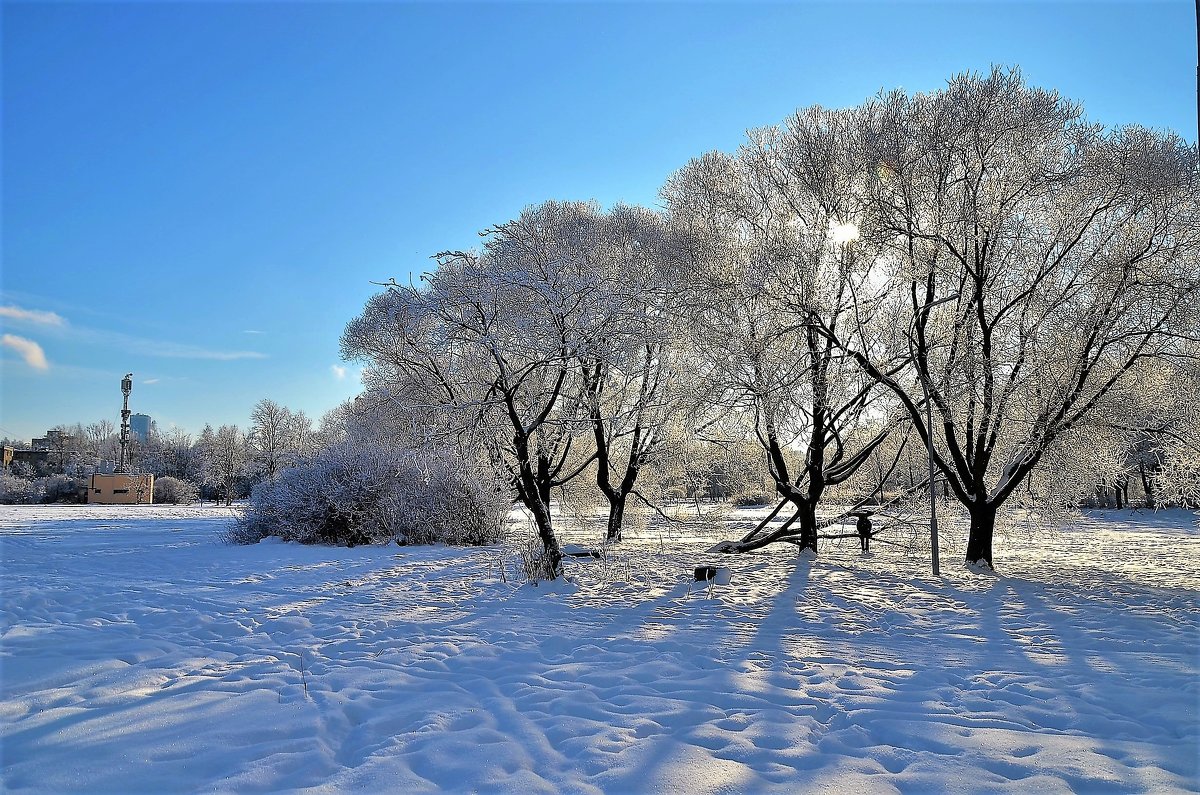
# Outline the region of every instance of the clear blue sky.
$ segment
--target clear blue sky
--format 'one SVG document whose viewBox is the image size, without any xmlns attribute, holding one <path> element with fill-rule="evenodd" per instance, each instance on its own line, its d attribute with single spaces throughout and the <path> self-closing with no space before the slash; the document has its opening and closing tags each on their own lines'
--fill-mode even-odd
<svg viewBox="0 0 1200 795">
<path fill-rule="evenodd" d="M 245 424 L 252 405 L 264 396 L 317 416 L 358 390 L 353 366 L 339 379 L 338 341 L 343 327 L 374 290 L 370 282 L 423 271 L 438 250 L 474 245 L 477 231 L 548 198 L 653 204 L 668 174 L 705 150 L 734 148 L 747 128 L 777 122 L 796 107 L 856 105 L 882 88 L 935 89 L 956 72 L 1019 64 L 1031 83 L 1060 89 L 1102 124 L 1139 123 L 1195 136 L 1195 25 L 1193 0 L 1157 3 L 989 3 L 579 4 L 3 3 L 3 228 L 1 436 L 29 438 L 58 423 L 118 419 L 121 376 L 134 371 L 133 409 L 196 433 L 206 422 Z"/>
</svg>

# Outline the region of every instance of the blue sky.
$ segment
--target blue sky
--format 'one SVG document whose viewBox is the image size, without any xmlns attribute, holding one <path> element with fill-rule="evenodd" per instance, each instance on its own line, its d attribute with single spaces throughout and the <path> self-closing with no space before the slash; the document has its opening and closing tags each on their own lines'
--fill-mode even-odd
<svg viewBox="0 0 1200 795">
<path fill-rule="evenodd" d="M 438 250 L 472 246 L 479 230 L 548 198 L 653 204 L 668 174 L 705 150 L 735 148 L 747 128 L 777 122 L 797 107 L 856 105 L 882 88 L 935 89 L 956 72 L 1019 64 L 1031 83 L 1060 89 L 1102 124 L 1140 123 L 1196 138 L 1194 3 L 1012 3 L 551 4 L 3 3 L 3 124 L 0 436 L 29 439 L 56 424 L 118 419 L 121 375 L 134 371 L 133 409 L 196 433 L 207 422 L 245 424 L 253 403 L 267 397 L 316 417 L 357 391 L 356 368 L 338 360 L 339 335 L 380 281 L 423 271 Z"/>
</svg>

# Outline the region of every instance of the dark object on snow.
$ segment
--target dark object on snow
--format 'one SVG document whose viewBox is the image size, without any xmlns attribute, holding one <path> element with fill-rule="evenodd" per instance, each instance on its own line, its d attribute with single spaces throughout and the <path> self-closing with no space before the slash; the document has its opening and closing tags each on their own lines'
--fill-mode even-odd
<svg viewBox="0 0 1200 795">
<path fill-rule="evenodd" d="M 730 569 L 724 567 L 710 566 L 699 566 L 694 568 L 694 582 L 708 583 L 707 593 L 710 599 L 713 594 L 714 586 L 719 585 L 728 585 L 731 580 L 731 573 Z M 690 598 L 691 592 L 692 584 L 689 584 L 688 595 Z"/>
<path fill-rule="evenodd" d="M 728 585 L 731 579 L 731 572 L 728 568 L 712 566 L 699 566 L 694 569 L 694 582 L 710 582 L 721 585 Z"/>
<path fill-rule="evenodd" d="M 710 553 L 733 553 L 738 551 L 736 542 L 724 540 L 715 544 L 706 551 Z"/>
<path fill-rule="evenodd" d="M 872 524 L 869 518 L 871 513 L 864 513 L 857 514 L 856 530 L 859 538 L 862 552 L 866 553 L 870 551 L 870 540 L 872 533 Z"/>
</svg>

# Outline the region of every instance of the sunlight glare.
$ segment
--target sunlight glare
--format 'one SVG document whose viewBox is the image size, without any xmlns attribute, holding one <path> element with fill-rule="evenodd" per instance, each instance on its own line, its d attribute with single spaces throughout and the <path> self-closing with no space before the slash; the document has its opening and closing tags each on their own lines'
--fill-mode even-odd
<svg viewBox="0 0 1200 795">
<path fill-rule="evenodd" d="M 859 239 L 859 229 L 853 222 L 841 223 L 830 222 L 829 235 L 835 244 L 845 244 Z"/>
</svg>

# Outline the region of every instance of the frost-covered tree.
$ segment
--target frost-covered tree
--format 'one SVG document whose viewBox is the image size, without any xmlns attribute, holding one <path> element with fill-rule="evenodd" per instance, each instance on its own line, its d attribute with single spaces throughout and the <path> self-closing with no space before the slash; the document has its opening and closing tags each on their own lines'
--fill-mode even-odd
<svg viewBox="0 0 1200 795">
<path fill-rule="evenodd" d="M 1185 356 L 1176 361 L 1146 360 L 1130 370 L 1083 419 L 1069 430 L 1056 445 L 1056 449 L 1030 475 L 1036 484 L 1032 491 L 1071 505 L 1124 508 L 1135 504 L 1155 507 L 1158 494 L 1157 482 L 1162 471 L 1166 451 L 1186 425 L 1189 401 L 1193 401 L 1197 383 L 1196 367 L 1189 364 Z M 1014 497 L 1022 497 L 1026 489 L 1018 489 Z M 1068 481 L 1075 484 L 1074 492 L 1065 486 Z M 1133 487 L 1140 487 L 1141 495 L 1130 492 Z"/>
<path fill-rule="evenodd" d="M 544 546 L 549 570 L 556 571 L 561 555 L 553 528 L 551 497 L 574 484 L 575 495 L 586 491 L 581 477 L 595 461 L 596 486 L 608 503 L 607 538 L 619 540 L 628 502 L 642 470 L 666 449 L 664 427 L 678 403 L 672 390 L 679 368 L 670 348 L 677 315 L 674 267 L 686 251 L 659 213 L 620 206 L 607 213 L 592 204 L 550 202 L 526 211 L 516 220 L 488 229 L 482 251 L 442 253 L 436 272 L 423 278 L 421 286 L 390 285 L 347 330 L 342 342 L 345 355 L 366 359 L 365 392 L 358 400 L 408 445 L 450 444 L 486 452 L 494 464 L 508 471 L 517 499 L 530 512 Z"/>
<path fill-rule="evenodd" d="M 883 288 L 876 272 L 877 242 L 859 234 L 858 224 L 865 220 L 865 188 L 872 166 L 865 155 L 863 109 L 840 111 L 812 108 L 798 112 L 780 126 L 751 131 L 748 141 L 733 155 L 713 152 L 693 161 L 670 179 L 664 191 L 672 216 L 692 234 L 698 253 L 690 315 L 697 361 L 708 386 L 711 413 L 739 412 L 762 449 L 774 488 L 795 513 L 781 528 L 763 535 L 761 527 L 730 550 L 743 552 L 786 537 L 815 552 L 818 532 L 817 509 L 827 488 L 848 480 L 892 430 L 893 423 L 878 421 L 888 410 L 874 376 L 863 373 L 835 344 L 836 334 L 872 345 L 880 327 L 874 318 Z M 811 321 L 818 317 L 826 335 Z"/>
<path fill-rule="evenodd" d="M 508 471 L 519 501 L 530 512 L 545 550 L 547 573 L 556 574 L 562 557 L 551 514 L 551 492 L 581 474 L 593 458 L 572 456 L 573 448 L 589 427 L 577 358 L 605 332 L 587 281 L 579 278 L 590 231 L 576 223 L 579 216 L 591 211 L 585 206 L 551 203 L 527 211 L 515 220 L 487 230 L 483 250 L 439 254 L 437 271 L 422 278 L 421 286 L 393 285 L 370 301 L 362 315 L 350 323 L 343 337 L 343 355 L 367 361 L 364 382 L 375 395 L 384 395 L 406 414 L 418 409 L 428 414 L 430 432 L 458 442 L 475 441 L 497 465 Z"/>
<path fill-rule="evenodd" d="M 90 465 L 94 467 L 104 466 L 104 462 L 115 463 L 119 457 L 119 440 L 114 423 L 107 419 L 102 419 L 84 427 L 81 442 L 85 458 Z"/>
<path fill-rule="evenodd" d="M 904 404 L 922 441 L 933 435 L 936 467 L 971 517 L 966 559 L 991 564 L 997 512 L 1062 439 L 1085 421 L 1141 362 L 1172 357 L 1182 338 L 1196 337 L 1200 234 L 1195 151 L 1176 135 L 1130 127 L 1108 130 L 1086 122 L 1079 107 L 1051 91 L 1028 87 L 1018 73 L 996 69 L 985 75 L 966 74 L 953 78 L 944 90 L 911 96 L 896 91 L 871 104 L 868 223 L 886 246 L 883 257 L 893 270 L 896 351 L 903 351 L 907 369 L 896 377 L 887 372 L 897 361 L 842 342 L 867 373 L 887 384 Z M 922 393 L 933 403 L 933 427 L 925 425 Z"/>
<path fill-rule="evenodd" d="M 1148 500 L 1152 495 L 1158 504 L 1173 504 L 1190 508 L 1200 507 L 1200 344 L 1192 344 L 1186 348 L 1187 355 L 1181 359 L 1178 365 L 1164 374 L 1155 404 L 1158 408 L 1147 446 L 1153 453 L 1153 462 L 1157 464 L 1147 488 Z"/>
<path fill-rule="evenodd" d="M 635 489 L 644 469 L 680 452 L 679 436 L 670 427 L 686 407 L 686 391 L 679 388 L 690 367 L 682 355 L 679 337 L 683 334 L 681 292 L 677 286 L 690 254 L 687 245 L 660 214 L 640 208 L 620 207 L 605 215 L 590 208 L 575 221 L 594 230 L 580 254 L 580 280 L 588 286 L 599 332 L 575 350 L 575 359 L 580 372 L 596 462 L 596 485 L 608 504 L 606 540 L 617 541 L 621 539 L 629 496 L 636 494 L 647 506 L 653 503 Z"/>
<path fill-rule="evenodd" d="M 82 427 L 78 424 L 71 426 L 60 424 L 47 432 L 46 443 L 50 454 L 46 463 L 49 469 L 48 474 L 61 474 L 74 470 L 79 461 Z"/>
<path fill-rule="evenodd" d="M 156 434 L 161 447 L 164 464 L 163 474 L 170 477 L 183 480 L 188 478 L 191 467 L 193 440 L 191 434 L 179 427 L 173 427 L 168 431 Z"/>
<path fill-rule="evenodd" d="M 217 488 L 219 497 L 229 505 L 238 494 L 239 479 L 243 476 L 248 458 L 248 450 L 245 435 L 236 425 L 221 425 L 213 435 L 209 450 L 212 481 Z"/>
<path fill-rule="evenodd" d="M 215 463 L 217 440 L 216 433 L 210 424 L 206 424 L 192 447 L 187 479 L 198 484 L 202 500 L 208 495 L 212 495 L 217 487 L 217 483 Z"/>
<path fill-rule="evenodd" d="M 274 479 L 280 470 L 296 463 L 312 449 L 313 430 L 311 420 L 302 412 L 295 412 L 269 399 L 265 399 L 258 402 L 253 408 L 250 419 L 251 423 L 247 436 L 252 459 L 267 479 Z"/>
</svg>

